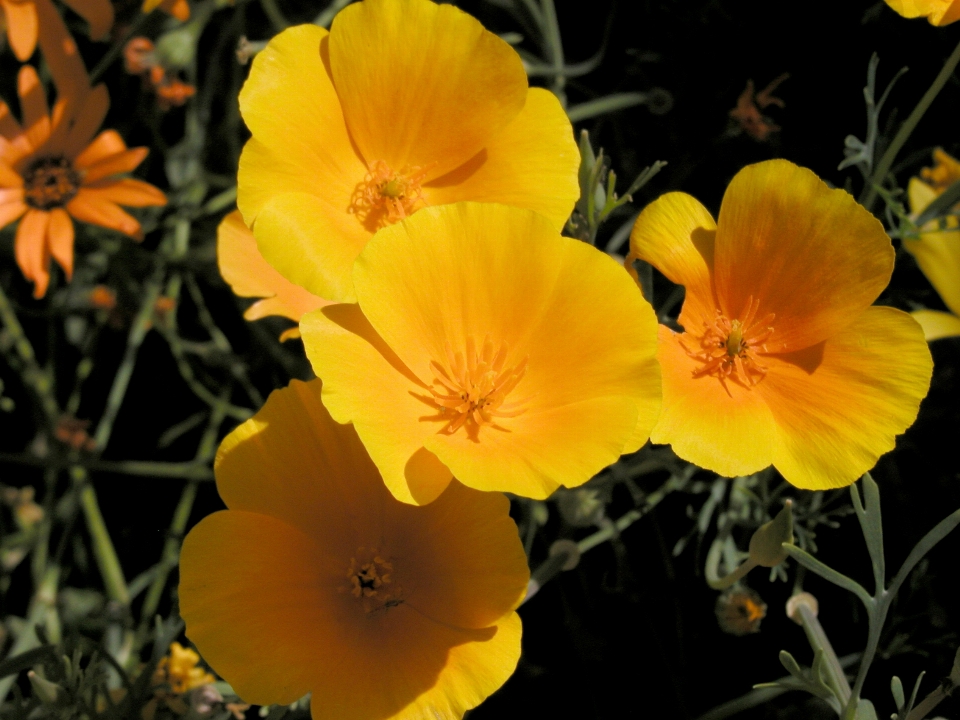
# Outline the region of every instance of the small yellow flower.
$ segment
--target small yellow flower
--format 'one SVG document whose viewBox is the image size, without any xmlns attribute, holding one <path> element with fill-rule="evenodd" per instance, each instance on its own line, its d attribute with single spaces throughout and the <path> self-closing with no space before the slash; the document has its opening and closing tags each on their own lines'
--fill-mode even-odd
<svg viewBox="0 0 960 720">
<path fill-rule="evenodd" d="M 173 693 L 182 694 L 201 686 L 215 682 L 216 678 L 199 666 L 200 658 L 196 651 L 189 648 L 185 648 L 177 642 L 173 642 L 170 646 L 168 655 L 164 656 L 158 664 L 154 674 L 153 685 L 167 684 Z"/>
<path fill-rule="evenodd" d="M 399 221 L 422 208 L 469 200 L 501 203 L 536 210 L 561 230 L 579 195 L 577 176 L 579 158 L 570 123 L 555 96 L 543 89 L 529 88 L 522 62 L 515 50 L 460 9 L 428 0 L 366 0 L 346 6 L 337 16 L 330 32 L 310 24 L 291 28 L 276 36 L 256 58 L 240 96 L 241 112 L 253 136 L 244 149 L 238 176 L 239 206 L 266 259 L 288 279 L 320 297 L 351 303 L 355 298 L 350 275 L 353 262 L 377 229 Z"/>
<path fill-rule="evenodd" d="M 912 424 L 929 386 L 933 362 L 919 326 L 908 314 L 892 308 L 870 306 L 890 280 L 895 253 L 880 223 L 842 190 L 830 189 L 810 171 L 779 159 L 745 167 L 732 180 L 724 196 L 718 222 L 691 195 L 667 193 L 642 211 L 632 232 L 628 268 L 636 257 L 650 262 L 674 282 L 685 286 L 686 296 L 679 319 L 683 333 L 661 326 L 659 356 L 663 372 L 663 410 L 650 439 L 671 444 L 678 456 L 727 477 L 747 475 L 773 464 L 790 483 L 804 489 L 824 489 L 851 484 L 895 445 L 895 437 Z"/>
<path fill-rule="evenodd" d="M 634 452 L 646 441 L 660 408 L 660 373 L 656 360 L 656 318 L 634 283 L 610 257 L 583 242 L 561 236 L 549 220 L 531 211 L 495 204 L 461 203 L 426 209 L 376 234 L 357 259 L 352 276 L 359 304 L 336 304 L 305 315 L 300 323 L 307 354 L 324 385 L 324 401 L 336 421 L 353 423 L 394 497 L 408 503 L 427 504 L 443 491 L 453 476 L 469 487 L 544 498 L 560 486 L 578 486 L 626 452 Z"/>
<path fill-rule="evenodd" d="M 234 211 L 226 216 L 218 228 L 217 255 L 220 272 L 235 294 L 242 297 L 262 297 L 244 312 L 244 318 L 250 321 L 273 315 L 286 317 L 298 323 L 304 314 L 330 303 L 295 285 L 278 273 L 263 257 L 259 251 L 253 234 L 244 223 L 239 211 Z M 286 330 L 280 336 L 281 341 L 301 336 L 297 326 Z"/>
<path fill-rule="evenodd" d="M 912 315 L 920 324 L 928 341 L 949 337 L 960 336 L 960 219 L 955 215 L 949 215 L 941 221 L 931 221 L 920 228 L 919 237 L 905 237 L 902 242 L 905 249 L 912 254 L 921 270 L 931 283 L 951 312 L 928 310 L 913 311 Z M 912 177 L 907 187 L 911 211 L 915 217 L 923 212 L 935 198 L 955 182 L 960 181 L 960 162 L 938 148 L 933 155 L 935 164 L 933 168 L 925 168 L 921 173 L 921 178 Z"/>
<path fill-rule="evenodd" d="M 944 26 L 960 20 L 960 0 L 884 0 L 897 13 L 907 18 L 925 17 L 931 25 Z"/>
<path fill-rule="evenodd" d="M 258 414 L 231 433 L 220 446 L 215 467 L 218 489 L 229 509 L 204 518 L 186 537 L 181 557 L 180 606 L 188 635 L 209 663 L 247 703 L 287 705 L 311 691 L 313 720 L 355 720 L 459 718 L 502 685 L 514 670 L 520 654 L 521 623 L 515 610 L 524 596 L 529 578 L 525 555 L 503 494 L 481 493 L 453 482 L 431 506 L 420 508 L 397 502 L 388 491 L 352 427 L 335 423 L 320 401 L 320 381 L 297 382 L 272 394 Z"/>
</svg>

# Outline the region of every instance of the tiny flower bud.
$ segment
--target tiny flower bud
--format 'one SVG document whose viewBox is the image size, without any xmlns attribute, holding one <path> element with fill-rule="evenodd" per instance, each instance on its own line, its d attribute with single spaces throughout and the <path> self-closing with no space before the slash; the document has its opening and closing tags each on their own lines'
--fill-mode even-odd
<svg viewBox="0 0 960 720">
<path fill-rule="evenodd" d="M 755 565 L 771 568 L 781 563 L 787 558 L 787 554 L 782 547 L 782 543 L 793 543 L 793 537 L 792 500 L 787 500 L 784 506 L 774 519 L 758 528 L 750 540 L 749 549 L 749 559 Z"/>
</svg>

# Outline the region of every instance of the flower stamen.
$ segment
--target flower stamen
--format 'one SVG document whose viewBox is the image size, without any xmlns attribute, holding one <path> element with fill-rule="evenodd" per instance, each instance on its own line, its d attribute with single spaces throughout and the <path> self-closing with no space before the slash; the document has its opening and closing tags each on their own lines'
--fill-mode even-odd
<svg viewBox="0 0 960 720">
<path fill-rule="evenodd" d="M 681 342 L 688 355 L 703 364 L 692 372 L 694 378 L 710 375 L 718 378 L 725 388 L 728 379 L 750 390 L 766 376 L 767 367 L 759 362 L 757 355 L 768 351 L 765 343 L 775 329 L 771 325 L 776 315 L 771 313 L 757 320 L 759 301 L 750 296 L 739 318 L 731 320 L 718 310 L 713 322 L 704 322 L 704 330 L 699 339 L 699 348 L 693 351 Z"/>
<path fill-rule="evenodd" d="M 361 602 L 367 614 L 383 608 L 395 607 L 403 602 L 400 596 L 401 588 L 393 582 L 394 565 L 391 561 L 382 557 L 378 550 L 359 547 L 356 556 L 352 558 L 346 575 L 349 584 L 340 588 L 341 592 L 349 592 Z"/>
<path fill-rule="evenodd" d="M 433 402 L 439 409 L 442 417 L 448 417 L 449 421 L 442 431 L 450 435 L 466 425 L 470 434 L 475 434 L 481 426 L 488 424 L 498 429 L 505 430 L 495 422 L 500 418 L 516 417 L 524 412 L 518 402 L 506 403 L 505 399 L 524 377 L 527 363 L 526 357 L 514 366 L 505 368 L 509 348 L 506 343 L 501 343 L 495 353 L 492 339 L 487 335 L 479 352 L 472 337 L 467 339 L 466 353 L 453 351 L 450 345 L 446 345 L 447 365 L 431 361 L 435 376 L 430 390 Z"/>
<path fill-rule="evenodd" d="M 76 196 L 82 181 L 80 174 L 74 169 L 71 162 L 63 156 L 39 158 L 29 166 L 23 174 L 24 188 L 24 200 L 30 206 L 36 209 L 46 211 L 65 205 Z"/>
<path fill-rule="evenodd" d="M 398 222 L 426 204 L 423 198 L 421 185 L 429 169 L 417 166 L 402 168 L 399 172 L 392 170 L 383 160 L 376 160 L 370 166 L 369 171 L 355 189 L 351 198 L 349 212 L 357 215 L 361 222 L 373 229 Z"/>
</svg>

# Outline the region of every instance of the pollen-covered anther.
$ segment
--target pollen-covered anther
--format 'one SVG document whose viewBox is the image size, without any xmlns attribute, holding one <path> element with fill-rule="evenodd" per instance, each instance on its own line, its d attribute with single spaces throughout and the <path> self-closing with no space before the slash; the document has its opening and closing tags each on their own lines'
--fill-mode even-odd
<svg viewBox="0 0 960 720">
<path fill-rule="evenodd" d="M 75 197 L 80 187 L 82 178 L 66 157 L 43 157 L 33 162 L 23 173 L 25 202 L 33 208 L 45 211 L 64 206 Z"/>
<path fill-rule="evenodd" d="M 758 384 L 766 375 L 767 367 L 759 362 L 757 354 L 767 352 L 766 342 L 774 330 L 772 323 L 776 316 L 771 313 L 757 320 L 759 301 L 750 296 L 743 311 L 737 319 L 730 319 L 718 310 L 716 317 L 712 322 L 704 322 L 704 330 L 699 339 L 699 348 L 695 350 L 683 346 L 688 355 L 702 363 L 693 373 L 693 377 L 715 376 L 723 383 L 729 379 L 749 389 Z"/>
<path fill-rule="evenodd" d="M 526 371 L 527 357 L 511 367 L 507 367 L 508 347 L 503 342 L 495 352 L 491 337 L 487 335 L 478 353 L 473 337 L 467 339 L 466 352 L 454 352 L 448 342 L 446 348 L 447 362 L 446 366 L 433 360 L 431 364 L 436 374 L 430 391 L 443 416 L 449 416 L 450 420 L 442 431 L 452 434 L 467 424 L 473 431 L 486 424 L 502 429 L 496 422 L 498 418 L 508 418 L 518 416 L 524 411 L 519 402 L 505 403 L 506 398 L 522 379 Z"/>
<path fill-rule="evenodd" d="M 369 171 L 355 189 L 351 199 L 350 211 L 358 216 L 362 222 L 374 224 L 378 227 L 398 222 L 426 204 L 423 198 L 421 185 L 429 170 L 420 166 L 406 167 L 396 172 L 384 161 L 376 160 L 369 167 Z"/>
<path fill-rule="evenodd" d="M 384 607 L 391 607 L 401 604 L 400 589 L 393 581 L 394 565 L 388 560 L 381 556 L 377 550 L 362 547 L 357 550 L 356 556 L 352 558 L 346 575 L 349 584 L 340 591 L 348 591 L 356 598 L 362 601 L 365 611 L 369 613 Z"/>
</svg>

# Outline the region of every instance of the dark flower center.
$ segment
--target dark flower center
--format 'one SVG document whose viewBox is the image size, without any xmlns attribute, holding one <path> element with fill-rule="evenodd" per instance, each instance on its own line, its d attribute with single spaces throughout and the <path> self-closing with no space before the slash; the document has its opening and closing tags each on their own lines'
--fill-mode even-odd
<svg viewBox="0 0 960 720">
<path fill-rule="evenodd" d="M 81 178 L 68 159 L 62 156 L 40 158 L 33 162 L 23 174 L 25 202 L 31 207 L 41 210 L 48 210 L 65 205 L 75 197 L 80 187 Z"/>
</svg>

